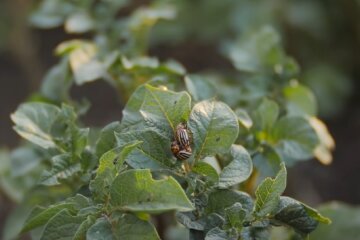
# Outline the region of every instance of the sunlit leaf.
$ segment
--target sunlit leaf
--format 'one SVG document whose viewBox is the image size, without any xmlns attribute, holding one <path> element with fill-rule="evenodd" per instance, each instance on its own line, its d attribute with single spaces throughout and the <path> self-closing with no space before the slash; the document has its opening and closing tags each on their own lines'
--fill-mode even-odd
<svg viewBox="0 0 360 240">
<path fill-rule="evenodd" d="M 331 151 L 334 150 L 335 146 L 335 142 L 333 138 L 329 132 L 325 124 L 319 119 L 315 117 L 313 117 L 308 120 L 315 131 L 319 139 L 319 143 L 316 147 L 314 151 L 315 156 L 322 164 L 327 165 L 331 163 L 333 158 L 332 155 Z"/>
<path fill-rule="evenodd" d="M 191 100 L 189 95 L 185 92 L 176 93 L 171 91 L 153 87 L 149 85 L 145 85 L 145 97 L 142 104 L 140 112 L 147 124 L 147 125 L 154 126 L 159 129 L 163 132 L 168 134 L 169 137 L 173 138 L 173 131 L 175 131 L 176 127 L 179 123 L 184 122 L 188 119 L 190 112 L 190 106 Z"/>
<path fill-rule="evenodd" d="M 279 204 L 280 196 L 286 188 L 286 180 L 287 174 L 286 169 L 283 163 L 280 170 L 275 178 L 266 178 L 258 187 L 255 193 L 256 197 L 255 208 L 255 213 L 257 217 L 263 217 L 272 212 L 277 206 Z"/>
<path fill-rule="evenodd" d="M 235 113 L 238 118 L 240 124 L 247 129 L 251 128 L 253 124 L 253 122 L 251 118 L 247 112 L 243 109 L 238 108 L 238 109 L 235 110 Z"/>
<path fill-rule="evenodd" d="M 236 115 L 234 113 L 227 105 L 221 102 L 211 101 L 203 101 L 196 104 L 192 110 L 189 121 L 189 128 L 193 135 L 195 148 L 195 155 L 197 159 L 214 154 L 227 152 L 237 137 L 239 131 L 239 127 Z"/>
<path fill-rule="evenodd" d="M 14 128 L 17 133 L 24 138 L 44 148 L 52 148 L 57 147 L 50 133 L 51 131 L 52 125 L 58 116 L 60 112 L 59 108 L 53 105 L 42 103 L 33 102 L 31 103 L 26 103 L 19 106 L 15 113 L 11 114 L 11 118 L 15 124 Z"/>
<path fill-rule="evenodd" d="M 69 33 L 84 33 L 90 30 L 94 27 L 94 23 L 90 16 L 85 12 L 76 12 L 67 18 L 65 22 L 65 31 Z"/>
</svg>

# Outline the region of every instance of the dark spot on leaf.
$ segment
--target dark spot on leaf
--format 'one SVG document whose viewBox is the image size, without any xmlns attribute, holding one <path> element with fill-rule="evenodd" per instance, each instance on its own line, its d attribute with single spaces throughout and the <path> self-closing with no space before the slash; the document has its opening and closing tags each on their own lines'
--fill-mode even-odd
<svg viewBox="0 0 360 240">
<path fill-rule="evenodd" d="M 177 104 L 177 100 L 175 100 L 174 103 L 175 106 Z"/>
<path fill-rule="evenodd" d="M 216 140 L 216 142 L 219 142 L 220 141 L 220 137 L 217 137 Z"/>
</svg>

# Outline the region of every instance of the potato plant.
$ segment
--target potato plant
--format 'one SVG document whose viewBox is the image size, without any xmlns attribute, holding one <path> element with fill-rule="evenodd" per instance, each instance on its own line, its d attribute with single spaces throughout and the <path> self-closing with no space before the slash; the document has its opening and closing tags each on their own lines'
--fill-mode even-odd
<svg viewBox="0 0 360 240">
<path fill-rule="evenodd" d="M 169 25 L 176 29 L 177 7 L 169 1 L 154 1 L 150 4 L 138 7 L 129 1 L 54 0 L 40 2 L 30 19 L 33 24 L 40 28 L 64 27 L 67 33 L 78 34 L 81 38 L 60 43 L 55 51 L 60 62 L 48 71 L 38 93 L 17 108 L 11 116 L 15 131 L 26 141 L 11 152 L 2 151 L 2 159 L 9 162 L 0 172 L 2 190 L 19 205 L 9 219 L 4 239 L 11 239 L 27 234 L 33 239 L 49 240 L 62 239 L 118 239 L 131 240 L 182 239 L 207 240 L 230 239 L 271 239 L 278 227 L 284 239 L 306 239 L 319 224 L 329 224 L 330 220 L 311 207 L 295 199 L 283 195 L 286 187 L 287 167 L 292 167 L 299 161 L 315 158 L 326 164 L 331 163 L 331 153 L 334 143 L 325 126 L 317 117 L 317 108 L 315 96 L 298 78 L 300 70 L 296 61 L 285 53 L 280 37 L 275 28 L 267 25 L 255 28 L 231 39 L 223 39 L 221 51 L 235 67 L 228 70 L 215 68 L 195 73 L 188 72 L 182 64 L 172 59 L 162 60 L 147 54 L 152 42 L 161 41 L 161 34 L 153 36 L 152 28 L 156 25 L 158 34 L 166 30 Z M 100 80 L 105 81 L 115 89 L 125 104 L 121 118 L 100 129 L 82 124 L 81 118 L 90 106 L 72 98 L 69 89 Z M 185 160 L 177 159 L 171 151 L 171 144 L 176 138 L 176 126 L 186 124 L 190 138 L 191 156 Z M 117 13 L 126 7 L 133 10 L 126 16 Z M 158 21 L 168 21 L 165 25 L 157 24 Z"/>
</svg>

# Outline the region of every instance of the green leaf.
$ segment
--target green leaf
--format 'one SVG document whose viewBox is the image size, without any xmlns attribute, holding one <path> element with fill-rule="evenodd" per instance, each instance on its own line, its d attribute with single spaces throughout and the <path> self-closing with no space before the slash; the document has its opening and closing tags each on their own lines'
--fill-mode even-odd
<svg viewBox="0 0 360 240">
<path fill-rule="evenodd" d="M 68 65 L 68 61 L 65 57 L 61 62 L 50 69 L 45 76 L 42 83 L 40 91 L 42 95 L 49 99 L 53 101 L 59 102 L 66 101 L 69 97 L 69 91 L 73 81 L 70 76 L 70 70 Z"/>
<path fill-rule="evenodd" d="M 305 208 L 305 210 L 309 217 L 310 217 L 321 223 L 327 224 L 331 224 L 332 223 L 331 219 L 323 216 L 315 209 L 303 203 L 299 203 Z"/>
<path fill-rule="evenodd" d="M 82 210 L 82 209 L 90 207 L 91 203 L 90 199 L 80 194 L 77 194 L 73 197 L 68 198 L 64 201 L 67 203 L 72 203 L 76 209 L 77 210 Z"/>
<path fill-rule="evenodd" d="M 128 26 L 131 31 L 132 36 L 137 39 L 140 39 L 137 47 L 140 48 L 143 44 L 140 40 L 145 40 L 144 33 L 148 33 L 150 29 L 158 20 L 163 19 L 167 20 L 168 19 L 172 19 L 176 16 L 176 12 L 174 8 L 170 6 L 159 5 L 159 6 L 148 7 L 138 8 L 131 16 L 128 23 L 130 25 Z"/>
<path fill-rule="evenodd" d="M 116 161 L 116 165 L 118 169 L 122 166 L 127 158 L 131 153 L 136 148 L 142 144 L 144 143 L 141 141 L 133 141 L 135 142 L 131 142 L 128 144 L 121 146 L 122 149 L 121 149 L 118 160 Z"/>
<path fill-rule="evenodd" d="M 144 100 L 140 109 L 140 112 L 147 124 L 147 125 L 156 127 L 162 132 L 164 132 L 168 138 L 173 138 L 173 134 L 178 124 L 187 120 L 189 116 L 191 108 L 191 99 L 188 93 L 184 92 L 177 93 L 171 91 L 153 87 L 149 85 L 145 85 L 145 91 L 146 91 Z"/>
<path fill-rule="evenodd" d="M 60 113 L 57 118 L 54 122 L 51 129 L 51 135 L 54 140 L 62 152 L 63 151 L 69 152 L 73 155 L 71 156 L 80 158 L 87 144 L 89 132 L 89 128 L 80 128 L 76 125 L 77 115 L 75 111 L 74 107 L 66 104 L 62 104 Z"/>
<path fill-rule="evenodd" d="M 80 49 L 83 44 L 90 44 L 91 46 L 91 43 L 83 40 L 69 40 L 71 41 L 66 41 L 61 43 L 56 47 L 55 52 L 56 55 L 61 56 L 71 53 L 72 51 L 78 49 L 79 47 Z"/>
<path fill-rule="evenodd" d="M 226 208 L 225 211 L 227 218 L 231 226 L 239 230 L 240 229 L 242 228 L 243 224 L 243 222 L 246 216 L 246 212 L 242 207 L 241 203 L 238 202 L 236 203 L 230 207 Z"/>
<path fill-rule="evenodd" d="M 253 158 L 253 163 L 256 169 L 264 176 L 275 176 L 280 169 L 280 166 L 282 162 L 282 160 L 278 153 L 277 153 L 273 147 L 267 145 L 263 145 L 262 147 L 262 151 L 256 154 Z"/>
<path fill-rule="evenodd" d="M 88 230 L 86 234 L 86 239 L 89 240 L 110 240 L 117 239 L 113 234 L 112 230 L 112 226 L 110 222 L 105 218 L 100 218 L 98 219 L 97 219 L 96 223 L 91 226 Z"/>
<path fill-rule="evenodd" d="M 115 133 L 121 130 L 121 126 L 119 122 L 112 122 L 106 126 L 101 130 L 99 138 L 97 142 L 96 143 L 96 155 L 100 157 L 101 156 L 106 152 L 112 149 L 116 146 L 116 142 Z"/>
<path fill-rule="evenodd" d="M 73 164 L 71 155 L 67 153 L 59 155 L 57 155 L 52 158 L 52 166 L 51 170 L 47 170 L 43 172 L 42 176 L 40 178 L 40 183 L 49 186 L 58 185 L 61 181 L 69 178 L 73 176 L 81 171 L 81 168 L 80 163 L 74 163 Z"/>
<path fill-rule="evenodd" d="M 148 222 L 141 220 L 134 216 L 130 214 L 125 214 L 111 220 L 111 224 L 108 219 L 102 218 L 98 219 L 94 225 L 88 230 L 86 237 L 87 240 L 136 240 L 140 239 L 149 240 L 160 240 L 160 239 L 153 225 Z"/>
<path fill-rule="evenodd" d="M 72 153 L 76 156 L 80 158 L 82 153 L 87 145 L 90 128 L 79 128 L 74 126 L 72 127 L 71 128 L 71 135 L 70 148 Z"/>
<path fill-rule="evenodd" d="M 140 239 L 149 240 L 160 240 L 160 238 L 157 233 L 156 230 L 152 224 L 146 221 L 141 220 L 133 215 L 129 214 L 125 214 L 117 221 L 115 230 L 114 232 L 117 237 L 117 239 L 122 240 L 122 239 L 127 240 L 136 240 Z"/>
<path fill-rule="evenodd" d="M 228 236 L 225 230 L 220 229 L 219 227 L 216 227 L 207 232 L 205 239 L 206 240 L 234 240 Z"/>
<path fill-rule="evenodd" d="M 352 240 L 357 239 L 360 235 L 360 208 L 357 206 L 352 206 L 344 203 L 338 202 L 330 202 L 332 203 L 327 203 L 319 207 L 319 211 L 320 211 L 331 219 L 332 221 L 331 225 L 320 224 L 315 231 L 310 234 L 310 239 L 317 239 L 336 240 L 340 239 L 345 240 Z"/>
<path fill-rule="evenodd" d="M 22 232 L 26 232 L 33 229 L 43 225 L 47 223 L 51 218 L 61 211 L 65 209 L 72 210 L 74 210 L 74 207 L 72 203 L 58 203 L 60 204 L 53 205 L 46 208 L 35 207 L 30 214 L 24 225 L 22 229 Z"/>
<path fill-rule="evenodd" d="M 279 221 L 292 227 L 298 232 L 302 234 L 308 234 L 317 228 L 318 222 L 313 216 L 320 220 L 324 221 L 326 220 L 330 222 L 330 220 L 326 218 L 321 216 L 317 211 L 313 209 L 309 210 L 311 214 L 309 214 L 305 206 L 301 203 L 291 198 L 287 197 L 281 197 L 277 208 L 275 212 L 274 218 Z"/>
<path fill-rule="evenodd" d="M 270 131 L 277 119 L 279 115 L 279 107 L 277 103 L 276 102 L 266 98 L 264 98 L 260 105 L 257 108 L 253 114 L 253 118 L 255 123 L 255 128 L 261 130 L 268 132 Z"/>
<path fill-rule="evenodd" d="M 50 133 L 53 124 L 57 118 L 60 112 L 59 108 L 53 105 L 44 103 L 31 102 L 29 103 L 25 103 L 19 106 L 15 113 L 11 114 L 11 119 L 15 124 L 14 128 L 17 133 L 22 137 L 28 140 L 33 143 L 38 145 L 46 149 L 57 147 Z"/>
<path fill-rule="evenodd" d="M 39 175 L 43 169 L 43 165 L 39 163 L 41 157 L 38 152 L 34 150 L 35 145 L 30 145 L 21 147 L 13 151 L 12 154 L 5 148 L 0 148 L 0 188 L 2 193 L 11 200 L 16 203 L 19 203 L 23 201 L 24 197 L 37 183 Z M 28 157 L 35 157 L 31 161 Z M 22 150 L 19 152 L 16 150 Z"/>
<path fill-rule="evenodd" d="M 287 101 L 287 108 L 288 114 L 295 116 L 295 115 L 306 116 L 315 116 L 317 113 L 317 106 L 316 99 L 314 95 L 309 88 L 306 87 L 302 85 L 296 83 L 286 87 L 283 90 L 284 95 Z"/>
<path fill-rule="evenodd" d="M 218 213 L 222 215 L 226 214 L 224 213 L 225 209 L 232 206 L 236 203 L 240 203 L 244 209 L 248 212 L 252 212 L 254 206 L 253 201 L 249 195 L 247 193 L 234 190 L 225 189 L 223 190 L 217 190 L 209 194 L 208 199 L 208 203 L 205 209 L 205 213 L 207 214 L 214 213 Z"/>
<path fill-rule="evenodd" d="M 225 220 L 224 216 L 217 213 L 211 213 L 205 217 L 205 227 L 204 231 L 206 232 L 214 228 L 219 227 L 224 227 L 225 221 Z"/>
<path fill-rule="evenodd" d="M 117 154 L 115 150 L 111 150 L 103 154 L 99 161 L 99 166 L 96 172 L 96 176 L 95 179 L 90 182 L 89 187 L 93 195 L 93 198 L 97 201 L 101 201 L 99 202 L 105 201 L 105 199 L 109 193 L 109 188 L 115 178 L 116 172 L 116 171 L 114 163 L 115 158 L 116 160 Z"/>
<path fill-rule="evenodd" d="M 82 240 L 87 239 L 86 237 L 88 229 L 95 224 L 96 220 L 96 217 L 89 215 L 91 216 L 87 216 L 86 220 L 82 222 L 78 229 L 77 230 L 72 240 Z"/>
<path fill-rule="evenodd" d="M 203 218 L 197 219 L 199 218 L 195 216 L 193 212 L 177 212 L 176 215 L 176 220 L 187 228 L 189 229 L 202 230 L 200 231 L 204 230 L 204 229 L 206 222 Z"/>
<path fill-rule="evenodd" d="M 260 240 L 269 240 L 270 238 L 270 231 L 269 227 L 265 226 L 261 226 L 259 227 L 249 227 L 243 228 L 243 230 L 241 232 L 241 239 L 244 240 L 255 240 L 253 239 Z M 277 238 L 276 240 L 278 240 Z"/>
<path fill-rule="evenodd" d="M 283 117 L 275 124 L 271 132 L 271 136 L 270 137 L 274 143 L 274 146 L 277 152 L 282 158 L 282 159 L 288 163 L 291 163 L 291 161 L 298 160 L 308 159 L 313 156 L 313 152 L 318 144 L 319 142 L 317 135 L 315 131 L 312 127 L 307 119 L 300 117 Z"/>
<path fill-rule="evenodd" d="M 195 101 L 200 101 L 212 98 L 215 96 L 215 87 L 212 85 L 211 80 L 207 79 L 203 76 L 197 75 L 192 75 L 194 74 L 190 75 L 187 75 L 184 80 L 186 85 L 186 87 L 189 92 Z"/>
<path fill-rule="evenodd" d="M 72 71 L 74 75 L 75 83 L 79 85 L 105 77 L 107 74 L 106 69 L 104 64 L 97 59 L 97 53 L 98 51 L 96 45 L 90 42 L 78 40 L 73 40 L 60 44 L 55 51 L 59 54 L 69 53 L 69 63 Z"/>
<path fill-rule="evenodd" d="M 239 131 L 239 127 L 236 115 L 233 112 L 227 105 L 221 102 L 211 101 L 203 101 L 196 104 L 192 110 L 189 122 L 189 128 L 193 135 L 195 147 L 195 152 L 196 160 L 209 155 L 213 155 L 217 153 L 223 153 L 227 152 L 238 136 Z"/>
<path fill-rule="evenodd" d="M 156 132 L 151 129 L 134 131 L 129 131 L 122 133 L 116 133 L 115 135 L 119 146 L 132 142 L 137 141 L 142 141 L 143 143 L 131 152 L 128 156 L 126 160 L 128 164 L 134 168 L 146 168 L 155 169 L 166 168 L 174 165 L 172 154 L 170 150 L 170 143 L 169 139 L 162 135 Z"/>
<path fill-rule="evenodd" d="M 94 27 L 94 23 L 90 16 L 85 12 L 77 12 L 69 16 L 65 22 L 65 31 L 69 33 L 84 33 L 90 30 Z"/>
<path fill-rule="evenodd" d="M 69 4 L 65 2 L 57 0 L 50 0 L 48 1 L 44 1 L 37 9 L 32 15 L 30 19 L 31 23 L 37 27 L 42 28 L 51 28 L 60 26 L 63 22 L 65 17 L 65 15 L 69 8 Z"/>
<path fill-rule="evenodd" d="M 24 175 L 30 172 L 36 168 L 40 168 L 39 166 L 42 160 L 42 156 L 32 147 L 28 146 L 23 146 L 25 147 L 19 147 L 12 151 L 10 156 L 11 172 L 12 177 L 16 177 Z M 1 176 L 1 172 L 0 170 L 0 174 Z"/>
<path fill-rule="evenodd" d="M 91 181 L 89 187 L 92 192 L 95 199 L 101 201 L 105 201 L 105 199 L 109 194 L 109 188 L 115 178 L 116 175 L 129 153 L 137 146 L 143 142 L 136 142 L 130 143 L 110 150 L 102 155 L 99 161 L 99 166 L 97 170 L 95 179 Z"/>
<path fill-rule="evenodd" d="M 280 200 L 280 196 L 284 191 L 286 187 L 286 180 L 287 174 L 286 169 L 284 164 L 281 164 L 281 168 L 275 178 L 266 178 L 258 187 L 255 193 L 256 197 L 255 206 L 255 215 L 258 217 L 263 217 L 271 213 L 277 206 Z"/>
<path fill-rule="evenodd" d="M 252 127 L 253 123 L 252 119 L 251 118 L 248 114 L 244 109 L 239 108 L 235 110 L 235 113 L 239 121 L 239 122 L 244 128 L 249 129 Z"/>
<path fill-rule="evenodd" d="M 271 27 L 266 26 L 255 31 L 249 32 L 241 35 L 242 37 L 235 44 L 231 45 L 228 50 L 228 54 L 234 65 L 238 69 L 242 71 L 253 72 L 258 72 L 271 69 L 276 64 L 281 62 L 283 55 L 283 51 L 280 47 L 280 38 L 278 33 Z"/>
<path fill-rule="evenodd" d="M 218 182 L 219 178 L 219 176 L 216 170 L 209 164 L 205 162 L 198 162 L 192 167 L 192 171 L 196 173 L 200 174 L 206 177 L 211 181 L 215 183 Z"/>
<path fill-rule="evenodd" d="M 40 240 L 69 240 L 73 238 L 82 222 L 86 220 L 86 216 L 75 216 L 71 215 L 69 211 L 66 208 L 58 213 L 52 218 L 50 220 L 46 225 Z"/>
<path fill-rule="evenodd" d="M 249 178 L 252 172 L 252 161 L 250 156 L 248 152 L 242 146 L 233 144 L 231 147 L 231 155 L 233 159 L 228 165 L 224 167 L 220 175 L 218 184 L 219 188 L 227 188 L 234 185 L 242 182 Z"/>
<path fill-rule="evenodd" d="M 174 178 L 170 177 L 166 179 L 158 180 L 154 180 L 151 175 L 150 170 L 130 170 L 123 173 L 119 174 L 112 184 L 110 189 L 111 203 L 114 207 L 119 209 L 137 212 L 141 212 L 158 213 L 171 210 L 188 211 L 192 210 L 193 208 L 192 204 L 186 196 L 183 190 L 179 184 Z"/>
<path fill-rule="evenodd" d="M 122 118 L 121 125 L 125 128 L 135 124 L 143 120 L 143 118 L 141 114 L 140 115 L 140 110 L 144 100 L 146 92 L 145 87 L 145 85 L 140 85 L 134 92 L 130 97 L 124 108 L 122 112 L 123 117 Z"/>
</svg>

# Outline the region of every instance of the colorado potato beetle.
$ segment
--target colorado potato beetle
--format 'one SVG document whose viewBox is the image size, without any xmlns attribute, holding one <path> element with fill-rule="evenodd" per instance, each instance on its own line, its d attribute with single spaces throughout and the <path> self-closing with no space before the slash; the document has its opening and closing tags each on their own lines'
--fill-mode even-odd
<svg viewBox="0 0 360 240">
<path fill-rule="evenodd" d="M 176 141 L 173 141 L 171 144 L 171 150 L 175 157 L 177 155 L 180 150 L 180 147 Z"/>
<path fill-rule="evenodd" d="M 174 140 L 171 144 L 171 150 L 174 156 L 179 160 L 184 160 L 188 159 L 191 155 L 192 154 L 192 150 L 190 146 L 190 140 L 186 124 L 182 123 L 180 123 L 176 128 Z"/>
<path fill-rule="evenodd" d="M 175 138 L 178 143 L 182 148 L 186 148 L 190 147 L 190 140 L 186 124 L 182 123 L 180 123 L 176 128 Z"/>
<path fill-rule="evenodd" d="M 185 160 L 189 158 L 190 157 L 192 153 L 187 150 L 183 149 L 185 150 L 181 150 L 177 153 L 176 158 L 180 160 Z"/>
</svg>

